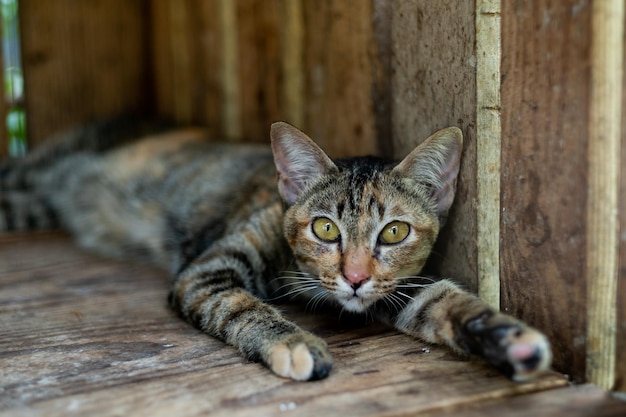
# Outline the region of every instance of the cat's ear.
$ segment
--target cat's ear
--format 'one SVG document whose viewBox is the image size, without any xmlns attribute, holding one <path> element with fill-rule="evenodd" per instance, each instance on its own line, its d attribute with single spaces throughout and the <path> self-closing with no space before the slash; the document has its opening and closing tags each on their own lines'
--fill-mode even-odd
<svg viewBox="0 0 626 417">
<path fill-rule="evenodd" d="M 290 205 L 294 203 L 305 189 L 309 185 L 324 175 L 337 169 L 335 165 L 327 155 L 304 133 L 298 129 L 284 122 L 276 122 L 271 125 L 271 141 L 278 178 L 278 189 L 281 196 L 286 203 Z"/>
<path fill-rule="evenodd" d="M 403 160 L 393 170 L 404 176 L 426 185 L 429 189 L 436 204 L 438 217 L 444 220 L 455 196 L 457 177 L 459 171 L 463 142 L 462 131 L 456 127 L 450 127 L 435 132 L 418 146 Z"/>
</svg>

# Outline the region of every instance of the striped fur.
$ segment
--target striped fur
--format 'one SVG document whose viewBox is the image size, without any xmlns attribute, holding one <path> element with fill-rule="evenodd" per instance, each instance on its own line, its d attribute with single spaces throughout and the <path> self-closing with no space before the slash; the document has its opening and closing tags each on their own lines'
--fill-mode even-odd
<svg viewBox="0 0 626 417">
<path fill-rule="evenodd" d="M 419 276 L 453 200 L 462 144 L 461 132 L 453 127 L 433 134 L 397 165 L 371 156 L 333 161 L 302 132 L 282 122 L 271 126 L 272 147 L 218 144 L 207 141 L 203 131 L 193 129 L 166 131 L 132 142 L 132 130 L 140 137 L 147 129 L 133 130 L 115 123 L 98 125 L 69 134 L 61 141 L 20 160 L 0 164 L 0 230 L 23 230 L 52 227 L 59 224 L 71 231 L 81 246 L 109 255 L 151 262 L 172 271 L 170 304 L 183 318 L 201 330 L 236 347 L 248 359 L 263 363 L 278 375 L 300 381 L 327 377 L 333 364 L 326 342 L 284 318 L 269 301 L 277 299 L 297 299 L 315 308 L 370 314 L 410 335 L 430 342 L 444 344 L 461 353 L 480 355 L 514 379 L 525 380 L 549 367 L 551 350 L 544 336 L 520 321 L 495 311 L 448 280 L 435 280 Z"/>
</svg>

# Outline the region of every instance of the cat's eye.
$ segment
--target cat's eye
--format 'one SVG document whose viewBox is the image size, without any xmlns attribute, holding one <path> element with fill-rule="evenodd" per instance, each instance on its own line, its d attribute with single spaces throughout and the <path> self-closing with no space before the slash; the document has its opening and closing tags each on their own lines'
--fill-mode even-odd
<svg viewBox="0 0 626 417">
<path fill-rule="evenodd" d="M 385 226 L 383 230 L 380 234 L 380 241 L 385 244 L 393 244 L 398 243 L 402 241 L 408 236 L 410 229 L 409 225 L 407 223 L 398 221 L 394 221 Z"/>
<path fill-rule="evenodd" d="M 324 241 L 330 242 L 334 242 L 338 240 L 340 235 L 339 229 L 335 223 L 331 220 L 324 217 L 320 217 L 315 220 L 312 224 L 312 229 L 315 235 L 320 239 Z"/>
</svg>

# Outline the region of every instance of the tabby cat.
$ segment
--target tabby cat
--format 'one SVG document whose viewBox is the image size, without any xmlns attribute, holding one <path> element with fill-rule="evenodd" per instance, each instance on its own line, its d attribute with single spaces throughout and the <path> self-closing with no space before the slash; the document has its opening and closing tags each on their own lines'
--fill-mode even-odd
<svg viewBox="0 0 626 417">
<path fill-rule="evenodd" d="M 548 368 L 552 359 L 549 344 L 542 333 L 493 309 L 447 279 L 433 280 L 419 276 L 454 198 L 462 145 L 462 131 L 453 127 L 436 132 L 396 165 L 373 156 L 332 160 L 301 131 L 281 121 L 271 126 L 271 147 L 237 144 L 218 144 L 207 141 L 203 130 L 169 130 L 144 135 L 144 130 L 118 121 L 98 124 L 66 134 L 59 142 L 37 149 L 23 160 L 7 161 L 0 165 L 0 230 L 21 230 L 62 226 L 72 232 L 80 245 L 107 255 L 147 261 L 169 269 L 172 277 L 169 302 L 187 322 L 237 348 L 248 359 L 262 362 L 276 374 L 297 380 L 316 380 L 328 376 L 333 362 L 326 342 L 283 317 L 269 301 L 294 298 L 325 308 L 368 314 L 404 333 L 428 342 L 447 345 L 456 352 L 480 355 L 515 380 L 527 380 Z"/>
</svg>

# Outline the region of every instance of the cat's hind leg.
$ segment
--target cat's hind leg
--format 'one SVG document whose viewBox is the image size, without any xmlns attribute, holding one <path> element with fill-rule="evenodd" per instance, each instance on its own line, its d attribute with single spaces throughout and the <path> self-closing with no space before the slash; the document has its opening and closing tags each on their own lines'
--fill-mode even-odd
<svg viewBox="0 0 626 417">
<path fill-rule="evenodd" d="M 461 289 L 449 280 L 442 280 L 430 286 L 413 297 L 413 299 L 395 319 L 395 327 L 401 331 L 429 342 L 448 345 L 457 352 L 479 355 L 514 380 L 523 381 L 531 379 L 549 368 L 552 356 L 551 349 L 546 337 L 539 331 L 512 317 L 497 311 L 473 295 Z"/>
</svg>

